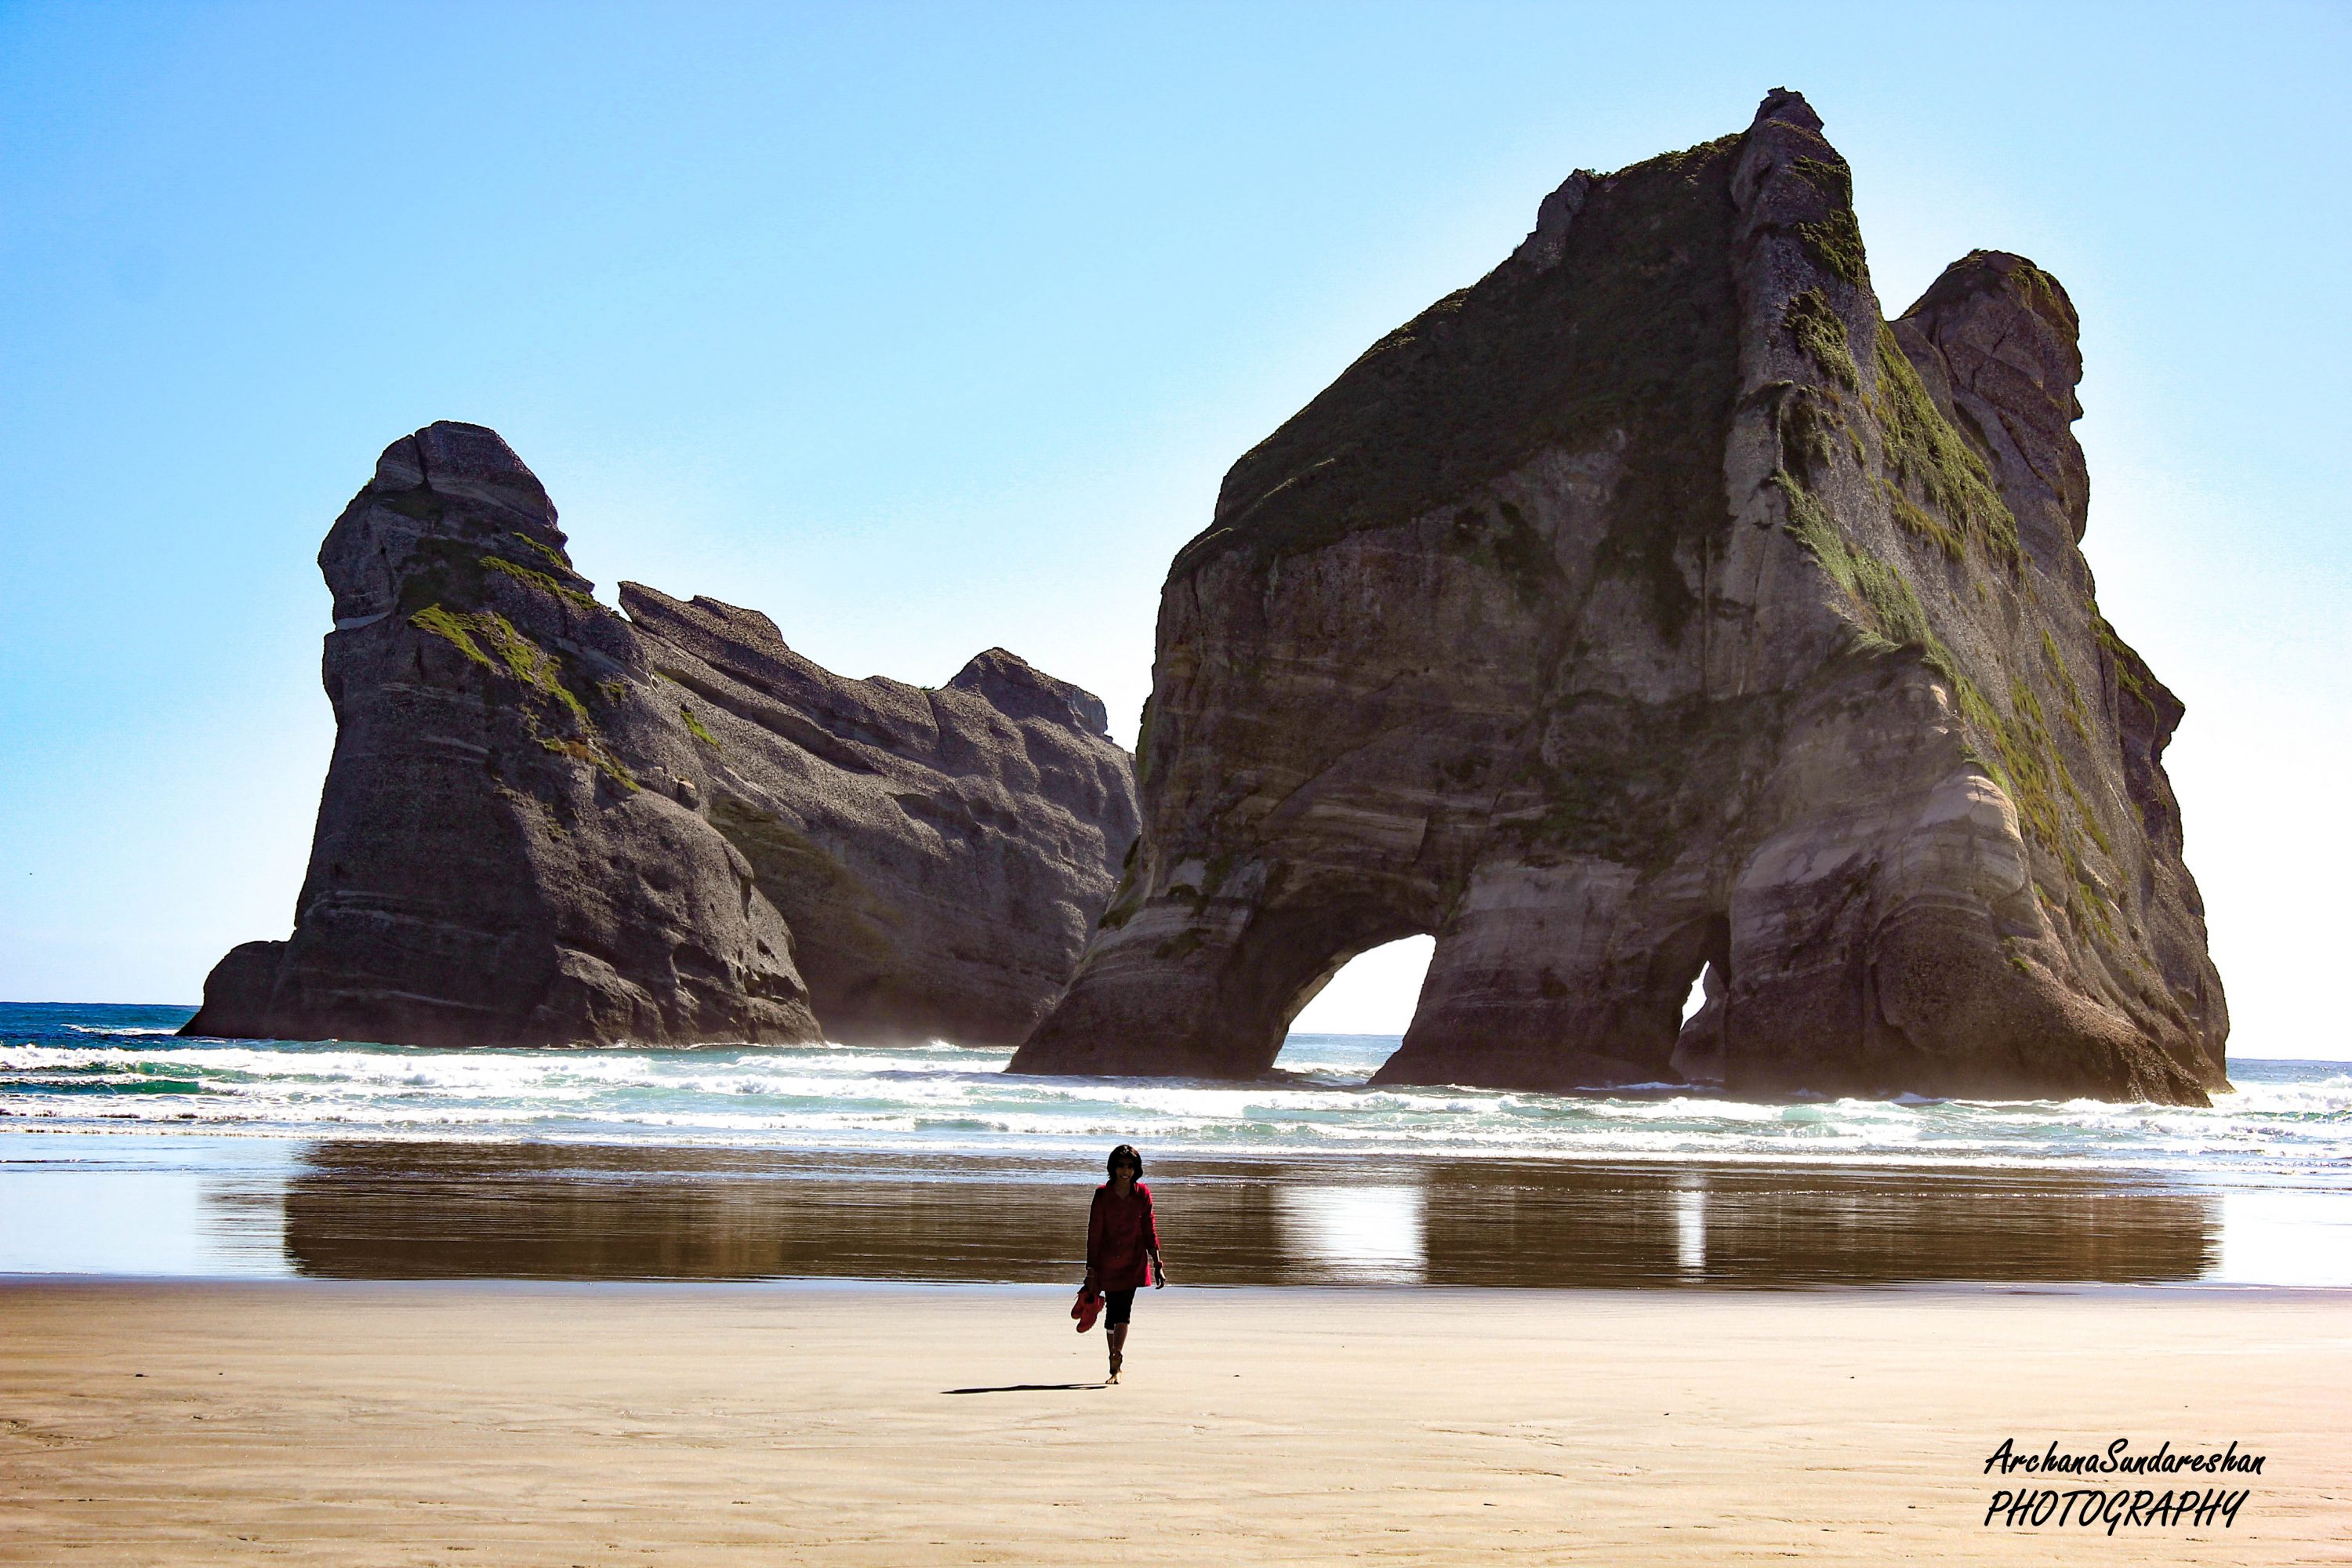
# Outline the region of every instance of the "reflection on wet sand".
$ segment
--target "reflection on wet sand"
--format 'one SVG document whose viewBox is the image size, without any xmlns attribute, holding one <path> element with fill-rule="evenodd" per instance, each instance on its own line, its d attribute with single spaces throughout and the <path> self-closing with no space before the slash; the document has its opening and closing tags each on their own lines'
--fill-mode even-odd
<svg viewBox="0 0 2352 1568">
<path fill-rule="evenodd" d="M 2219 1254 L 2221 1205 L 2213 1194 L 2120 1177 L 2059 1173 L 1396 1161 L 1181 1163 L 1168 1160 L 1150 1171 L 1171 1268 L 1181 1282 L 1208 1285 L 1402 1283 L 1449 1286 L 1785 1286 L 1950 1281 L 2144 1282 L 2191 1280 L 2211 1272 Z M 309 1150 L 285 1189 L 283 1235 L 290 1266 L 302 1274 L 336 1278 L 647 1279 L 856 1279 L 919 1281 L 1074 1282 L 1079 1274 L 1091 1173 L 967 1156 L 881 1163 L 729 1149 L 325 1143 Z"/>
</svg>

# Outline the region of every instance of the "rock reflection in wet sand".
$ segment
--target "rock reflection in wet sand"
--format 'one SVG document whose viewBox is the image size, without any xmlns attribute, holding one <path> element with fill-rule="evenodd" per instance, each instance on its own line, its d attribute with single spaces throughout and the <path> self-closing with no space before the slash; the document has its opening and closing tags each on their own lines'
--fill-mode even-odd
<svg viewBox="0 0 2352 1568">
<path fill-rule="evenodd" d="M 1171 1268 L 1185 1284 L 1402 1284 L 1445 1286 L 1787 1286 L 1958 1281 L 2149 1282 L 2194 1280 L 2214 1270 L 2222 1206 L 2213 1194 L 2117 1176 L 2058 1173 L 1411 1161 L 1182 1162 L 1156 1161 L 1150 1173 Z M 888 1162 L 733 1150 L 347 1142 L 310 1149 L 285 1188 L 283 1232 L 289 1267 L 307 1276 L 390 1279 L 751 1279 L 776 1278 L 1072 1283 L 1078 1276 L 1092 1173 L 1030 1162 L 961 1157 Z"/>
</svg>

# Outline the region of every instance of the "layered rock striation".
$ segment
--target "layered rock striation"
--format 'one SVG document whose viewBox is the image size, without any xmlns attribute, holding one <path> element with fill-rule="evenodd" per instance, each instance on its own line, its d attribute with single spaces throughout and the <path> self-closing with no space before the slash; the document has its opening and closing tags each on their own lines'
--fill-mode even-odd
<svg viewBox="0 0 2352 1568">
<path fill-rule="evenodd" d="M 492 430 L 442 422 L 394 443 L 329 534 L 319 559 L 335 602 L 323 672 L 339 728 L 291 940 L 240 945 L 215 968 L 189 1034 L 252 1037 L 345 1037 L 432 1046 L 925 1039 L 1012 1045 L 1027 1035 L 1066 983 L 1137 830 L 1130 759 L 1107 737 L 1102 703 L 999 648 L 981 654 L 944 689 L 836 676 L 792 651 L 767 616 L 701 597 L 686 602 L 623 584 L 624 616 L 598 603 L 571 563 L 554 508 L 538 480 Z"/>
<path fill-rule="evenodd" d="M 1776 90 L 1747 132 L 1603 176 L 1580 172 L 1543 202 L 1533 234 L 1500 268 L 1386 337 L 1227 475 L 1211 525 L 1177 556 L 1161 598 L 1154 687 L 1139 747 L 1144 834 L 1068 993 L 1014 1058 L 1015 1070 L 1236 1076 L 1267 1069 L 1297 1010 L 1352 955 L 1407 934 L 1434 933 L 1434 953 L 1411 1028 L 1380 1079 L 1561 1089 L 1701 1079 L 1750 1093 L 2082 1095 L 2199 1103 L 2222 1081 L 2227 1016 L 2161 755 L 2183 710 L 2101 615 L 2082 551 L 2088 483 L 2076 441 L 2077 317 L 2058 282 L 2021 257 L 1978 251 L 1954 264 L 1899 321 L 1883 321 L 1852 206 L 1849 171 L 1801 96 Z M 1704 973 L 1706 1003 L 1685 1026 L 1684 998 Z"/>
</svg>

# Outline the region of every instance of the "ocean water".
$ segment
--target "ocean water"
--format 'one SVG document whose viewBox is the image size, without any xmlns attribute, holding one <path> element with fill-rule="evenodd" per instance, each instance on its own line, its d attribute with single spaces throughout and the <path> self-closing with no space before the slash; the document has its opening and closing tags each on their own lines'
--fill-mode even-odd
<svg viewBox="0 0 2352 1568">
<path fill-rule="evenodd" d="M 1271 1076 L 1250 1083 L 1009 1077 L 1005 1051 L 818 1046 L 442 1051 L 341 1043 L 181 1039 L 186 1007 L 0 1005 L 0 1273 L 733 1279 L 1061 1279 L 1104 1148 L 1123 1141 L 1144 1147 L 1197 1283 L 1888 1284 L 1973 1279 L 2352 1286 L 2352 1068 L 2339 1063 L 2242 1060 L 2210 1110 L 2069 1101 L 1850 1100 L 1753 1103 L 1673 1089 L 1572 1098 L 1475 1089 L 1367 1087 L 1395 1037 L 1295 1036 Z"/>
<path fill-rule="evenodd" d="M 2352 1064 L 2249 1060 L 2231 1064 L 2235 1091 L 2206 1110 L 2069 1101 L 1830 1100 L 1759 1104 L 1678 1090 L 1573 1097 L 1453 1088 L 1368 1089 L 1365 1081 L 1399 1042 L 1394 1036 L 1294 1036 L 1269 1078 L 1256 1082 L 1018 1078 L 1002 1072 L 1010 1053 L 934 1045 L 893 1049 L 840 1047 L 446 1050 L 346 1044 L 177 1038 L 185 1008 L 0 1005 L 0 1125 L 15 1130 L 226 1134 L 294 1139 L 646 1142 L 866 1153 L 1062 1156 L 1124 1140 L 1188 1155 L 1427 1155 L 1625 1161 L 1964 1165 L 2155 1171 L 2214 1179 L 2352 1186 Z"/>
</svg>

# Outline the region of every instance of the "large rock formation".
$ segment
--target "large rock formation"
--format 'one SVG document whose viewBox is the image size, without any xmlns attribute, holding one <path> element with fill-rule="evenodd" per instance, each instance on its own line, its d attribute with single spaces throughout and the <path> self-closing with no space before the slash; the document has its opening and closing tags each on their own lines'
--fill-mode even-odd
<svg viewBox="0 0 2352 1568">
<path fill-rule="evenodd" d="M 323 672 L 340 727 L 291 940 L 240 945 L 215 967 L 189 1034 L 306 1038 L 333 1037 L 435 1046 L 640 1042 L 950 1039 L 969 1045 L 1017 1044 L 1057 995 L 1112 889 L 1137 821 L 1129 757 L 1107 738 L 1102 703 L 998 648 L 981 654 L 943 689 L 835 676 L 789 649 L 766 616 L 704 598 L 686 603 L 625 583 L 626 618 L 596 602 L 570 563 L 554 509 L 538 480 L 492 430 L 443 422 L 394 443 L 329 534 L 319 559 L 335 602 Z"/>
<path fill-rule="evenodd" d="M 1898 322 L 1880 319 L 1841 160 L 1801 97 L 1776 90 L 1748 132 L 1601 177 L 1580 172 L 1543 202 L 1533 234 L 1504 265 L 1384 339 L 1227 475 L 1212 524 L 1176 558 L 1161 602 L 1154 690 L 1138 752 L 1146 816 L 1139 848 L 1067 994 L 1014 1059 L 1016 1070 L 1250 1076 L 1270 1067 L 1294 1014 L 1354 953 L 1414 932 L 1437 938 L 1416 1016 L 1381 1079 L 1559 1089 L 1720 1078 L 1735 1091 L 2106 1096 L 2200 1103 L 2222 1079 L 2226 1016 L 2160 755 L 2182 709 L 2100 615 L 2081 550 L 2088 486 L 2075 440 L 2076 315 L 2058 283 L 2021 258 L 1979 251 L 1955 264 Z M 1682 1028 L 1682 1003 L 1706 967 L 1706 1005 Z"/>
</svg>

